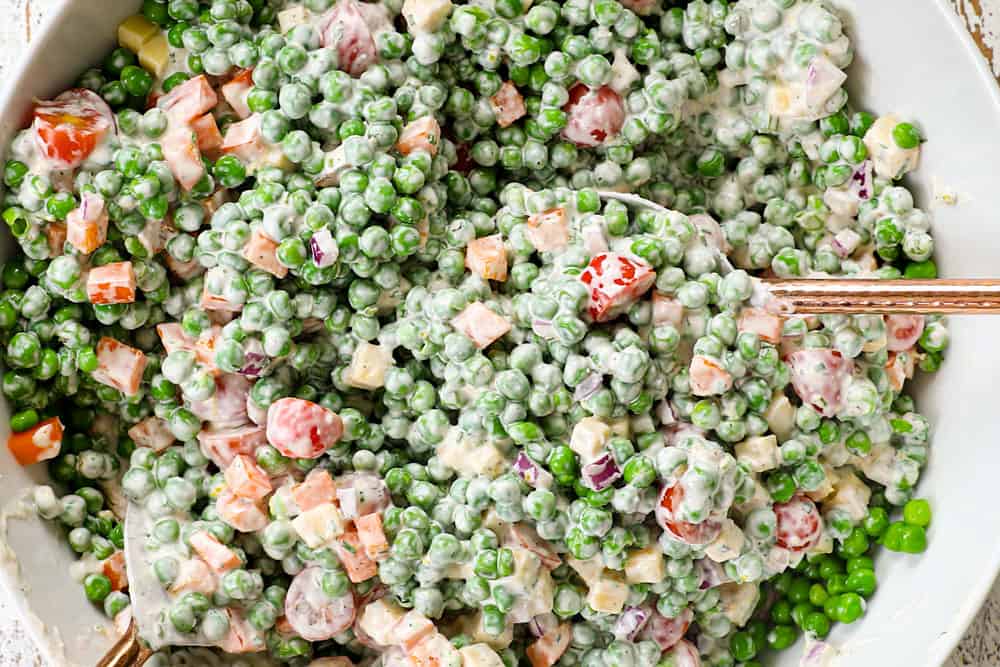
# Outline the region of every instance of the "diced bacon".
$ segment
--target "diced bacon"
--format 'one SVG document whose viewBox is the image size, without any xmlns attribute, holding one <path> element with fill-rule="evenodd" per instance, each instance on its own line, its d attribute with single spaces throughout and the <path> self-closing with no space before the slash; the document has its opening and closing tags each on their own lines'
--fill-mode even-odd
<svg viewBox="0 0 1000 667">
<path fill-rule="evenodd" d="M 696 396 L 710 396 L 723 394 L 731 388 L 733 380 L 731 374 L 716 361 L 703 355 L 695 355 L 692 359 L 689 371 L 690 392 Z"/>
<path fill-rule="evenodd" d="M 603 86 L 595 90 L 579 82 L 569 90 L 569 100 L 563 108 L 568 114 L 567 124 L 562 133 L 563 137 L 579 146 L 592 147 L 603 144 L 607 139 L 617 136 L 623 126 L 625 118 L 625 108 L 621 96 L 609 86 Z"/>
<path fill-rule="evenodd" d="M 192 548 L 214 573 L 224 573 L 241 566 L 242 562 L 235 552 L 227 546 L 221 543 L 214 535 L 207 531 L 201 530 L 190 535 L 189 541 Z"/>
<path fill-rule="evenodd" d="M 214 371 L 218 370 L 215 364 L 215 348 L 221 334 L 221 327 L 214 324 L 211 328 L 203 332 L 200 338 L 194 341 L 193 350 L 198 361 L 206 366 L 210 370 Z"/>
<path fill-rule="evenodd" d="M 247 423 L 246 404 L 247 397 L 253 384 L 250 380 L 238 374 L 226 373 L 215 377 L 216 390 L 212 396 L 202 401 L 191 401 L 190 410 L 201 419 L 210 422 L 215 428 L 237 427 Z"/>
<path fill-rule="evenodd" d="M 484 279 L 506 282 L 508 272 L 508 263 L 504 243 L 501 235 L 497 234 L 475 239 L 469 242 L 467 248 L 465 262 L 467 268 Z"/>
<path fill-rule="evenodd" d="M 569 244 L 569 229 L 566 211 L 564 207 L 557 207 L 538 214 L 534 214 L 528 217 L 526 235 L 538 252 L 549 252 L 562 250 Z"/>
<path fill-rule="evenodd" d="M 376 562 L 369 558 L 360 540 L 357 531 L 346 531 L 334 541 L 333 548 L 348 574 L 350 581 L 357 583 L 370 579 L 377 574 Z"/>
<path fill-rule="evenodd" d="M 291 629 L 305 640 L 312 641 L 323 641 L 334 637 L 353 625 L 356 613 L 354 594 L 350 591 L 339 597 L 331 599 L 322 589 L 321 582 L 323 571 L 320 567 L 313 566 L 305 569 L 296 575 L 288 589 L 285 601 L 285 616 Z"/>
<path fill-rule="evenodd" d="M 226 469 L 224 475 L 228 488 L 237 496 L 254 500 L 259 500 L 268 496 L 272 490 L 272 485 L 266 472 L 248 455 L 238 454 Z"/>
<path fill-rule="evenodd" d="M 189 191 L 201 180 L 205 173 L 205 167 L 195 140 L 195 135 L 191 126 L 171 126 L 161 139 L 161 145 L 164 157 L 174 177 L 184 190 Z"/>
<path fill-rule="evenodd" d="M 210 112 L 191 121 L 191 127 L 195 135 L 197 148 L 203 154 L 210 156 L 216 154 L 223 144 L 223 139 L 215 119 Z"/>
<path fill-rule="evenodd" d="M 586 269 L 580 275 L 580 279 L 588 289 L 589 295 L 588 313 L 596 322 L 603 322 L 613 319 L 623 312 L 651 288 L 657 277 L 652 267 L 642 260 L 613 253 L 602 253 L 593 257 Z"/>
<path fill-rule="evenodd" d="M 221 469 L 225 469 L 238 454 L 253 455 L 257 447 L 264 445 L 267 441 L 264 427 L 248 424 L 234 428 L 204 429 L 198 433 L 198 438 L 203 454 L 211 460 Z"/>
<path fill-rule="evenodd" d="M 405 156 L 417 150 L 425 150 L 433 156 L 437 154 L 440 145 L 441 135 L 441 130 L 437 120 L 433 115 L 428 115 L 408 123 L 402 130 L 396 146 L 399 152 Z"/>
<path fill-rule="evenodd" d="M 851 360 L 844 357 L 837 349 L 801 349 L 789 355 L 788 360 L 791 372 L 791 380 L 793 388 L 803 403 L 811 406 L 827 418 L 837 414 L 842 406 L 843 382 L 850 376 L 853 366 Z"/>
<path fill-rule="evenodd" d="M 470 304 L 460 313 L 451 320 L 452 327 L 470 337 L 479 349 L 484 349 L 508 333 L 512 327 L 510 322 L 478 301 Z"/>
<path fill-rule="evenodd" d="M 81 253 L 86 254 L 92 253 L 106 241 L 108 224 L 108 216 L 103 198 L 96 194 L 89 192 L 83 192 L 80 205 L 69 213 L 67 219 L 67 239 L 74 248 Z"/>
<path fill-rule="evenodd" d="M 215 578 L 205 561 L 197 557 L 192 557 L 181 562 L 177 575 L 169 589 L 171 593 L 198 592 L 209 595 L 215 592 L 216 586 Z"/>
<path fill-rule="evenodd" d="M 919 339 L 923 332 L 925 324 L 925 317 L 921 315 L 892 314 L 885 317 L 888 350 L 892 352 L 904 351 L 913 347 Z"/>
<path fill-rule="evenodd" d="M 182 350 L 194 351 L 194 346 L 195 342 L 183 329 L 180 323 L 174 322 L 157 324 L 156 330 L 166 354 Z"/>
<path fill-rule="evenodd" d="M 563 623 L 545 634 L 526 648 L 526 656 L 533 667 L 552 667 L 563 655 L 569 647 L 572 637 L 572 629 L 570 623 Z"/>
<path fill-rule="evenodd" d="M 84 89 L 72 89 L 61 94 L 52 101 L 38 101 L 35 105 L 31 130 L 40 153 L 53 168 L 64 170 L 74 169 L 86 160 L 109 131 L 114 132 L 114 115 L 104 100 L 92 91 Z"/>
<path fill-rule="evenodd" d="M 797 552 L 805 551 L 814 545 L 820 538 L 822 531 L 822 520 L 818 510 L 812 500 L 800 493 L 787 502 L 783 503 L 775 503 L 773 507 L 777 520 L 775 535 L 777 545 L 790 551 Z"/>
<path fill-rule="evenodd" d="M 254 163 L 266 153 L 267 147 L 261 133 L 261 114 L 254 114 L 243 120 L 229 125 L 225 134 L 221 148 L 223 152 L 234 155 L 247 164 Z"/>
<path fill-rule="evenodd" d="M 313 402 L 296 398 L 282 398 L 272 404 L 268 410 L 267 427 L 267 440 L 284 455 L 293 458 L 317 458 L 338 442 L 343 432 L 343 422 L 337 414 Z"/>
<path fill-rule="evenodd" d="M 280 263 L 276 255 L 278 244 L 266 236 L 260 226 L 253 229 L 251 237 L 243 250 L 243 256 L 253 265 L 279 278 L 284 278 L 288 273 L 288 268 Z"/>
<path fill-rule="evenodd" d="M 112 555 L 102 561 L 102 573 L 110 580 L 113 591 L 120 591 L 128 588 L 128 584 L 124 551 L 120 550 L 116 550 Z"/>
<path fill-rule="evenodd" d="M 247 97 L 253 86 L 252 76 L 253 68 L 242 70 L 229 81 L 221 86 L 220 90 L 224 99 L 232 108 L 241 120 L 249 117 L 252 113 L 247 104 Z"/>
<path fill-rule="evenodd" d="M 898 392 L 902 390 L 906 380 L 912 378 L 915 370 L 915 352 L 911 349 L 902 353 L 894 352 L 889 352 L 885 369 L 890 385 L 894 391 Z"/>
<path fill-rule="evenodd" d="M 173 444 L 175 439 L 165 420 L 151 415 L 137 423 L 128 430 L 128 434 L 137 446 L 150 448 L 157 452 L 161 452 Z"/>
<path fill-rule="evenodd" d="M 653 325 L 657 325 L 669 324 L 679 329 L 683 323 L 684 311 L 684 306 L 675 298 L 666 295 L 655 290 L 652 297 L 653 313 Z"/>
<path fill-rule="evenodd" d="M 176 120 L 178 124 L 185 125 L 194 119 L 207 113 L 214 109 L 218 102 L 218 98 L 204 74 L 188 79 L 157 100 L 157 106 L 167 112 L 172 122 Z"/>
<path fill-rule="evenodd" d="M 93 372 L 92 376 L 95 380 L 120 391 L 127 395 L 134 395 L 138 391 L 147 362 L 147 356 L 141 351 L 121 343 L 113 338 L 102 337 L 97 346 L 98 369 Z"/>
<path fill-rule="evenodd" d="M 136 279 L 131 260 L 107 264 L 92 268 L 88 274 L 86 287 L 89 301 L 93 304 L 120 304 L 131 303 L 135 302 L 136 284 Z"/>
<path fill-rule="evenodd" d="M 372 513 L 356 518 L 355 523 L 358 533 L 358 538 L 368 558 L 374 561 L 381 561 L 388 556 L 389 545 L 383 529 L 381 515 L 377 513 Z"/>
<path fill-rule="evenodd" d="M 357 77 L 364 73 L 378 58 L 374 39 L 370 27 L 366 22 L 358 2 L 354 0 L 338 0 L 334 6 L 320 18 L 318 25 L 321 46 L 328 48 L 336 48 L 338 59 L 338 67 L 352 76 Z"/>
<path fill-rule="evenodd" d="M 221 492 L 216 500 L 216 508 L 221 520 L 239 532 L 254 532 L 265 528 L 269 521 L 266 511 L 261 502 L 250 498 L 238 496 L 228 489 Z"/>
<path fill-rule="evenodd" d="M 39 423 L 26 431 L 11 433 L 8 442 L 8 448 L 19 464 L 23 466 L 54 458 L 60 454 L 63 431 L 63 425 L 58 417 L 53 417 Z"/>
<path fill-rule="evenodd" d="M 48 244 L 50 258 L 54 258 L 63 254 L 65 243 L 67 240 L 67 227 L 65 224 L 52 222 L 45 226 L 45 232 Z"/>
<path fill-rule="evenodd" d="M 260 652 L 266 648 L 265 640 L 261 632 L 256 629 L 246 620 L 241 611 L 229 606 L 226 611 L 229 617 L 229 631 L 225 638 L 219 643 L 219 648 L 229 654 L 240 654 Z"/>
<path fill-rule="evenodd" d="M 501 86 L 499 90 L 489 99 L 499 126 L 505 128 L 511 125 L 526 114 L 526 108 L 523 97 L 512 81 L 506 81 Z"/>
<path fill-rule="evenodd" d="M 772 344 L 780 344 L 782 332 L 782 321 L 780 317 L 763 309 L 746 307 L 742 309 L 738 322 L 738 332 L 748 332 L 757 334 L 763 340 Z"/>
<path fill-rule="evenodd" d="M 307 511 L 322 504 L 334 502 L 336 495 L 336 489 L 332 478 L 327 470 L 318 468 L 309 472 L 304 481 L 293 486 L 291 490 L 292 497 L 301 511 Z"/>
</svg>

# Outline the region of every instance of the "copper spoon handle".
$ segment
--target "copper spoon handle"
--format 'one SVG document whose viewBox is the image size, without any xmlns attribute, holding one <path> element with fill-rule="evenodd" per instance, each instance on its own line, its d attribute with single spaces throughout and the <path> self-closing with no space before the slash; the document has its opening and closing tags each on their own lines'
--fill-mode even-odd
<svg viewBox="0 0 1000 667">
<path fill-rule="evenodd" d="M 150 649 L 142 645 L 139 639 L 135 622 L 133 619 L 124 634 L 100 661 L 96 667 L 141 667 L 153 653 Z"/>
<path fill-rule="evenodd" d="M 1000 314 L 1000 279 L 961 279 L 899 280 L 819 278 L 815 279 L 768 279 L 762 281 L 771 295 L 787 303 L 799 314 L 867 314 L 872 313 L 927 314 Z"/>
</svg>

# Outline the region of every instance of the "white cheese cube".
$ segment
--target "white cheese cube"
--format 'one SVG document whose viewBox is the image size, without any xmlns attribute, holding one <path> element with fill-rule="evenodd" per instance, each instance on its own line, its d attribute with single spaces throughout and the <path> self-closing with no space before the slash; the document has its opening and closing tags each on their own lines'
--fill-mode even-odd
<svg viewBox="0 0 1000 667">
<path fill-rule="evenodd" d="M 834 491 L 832 495 L 826 498 L 823 504 L 824 510 L 837 509 L 845 511 L 853 521 L 861 521 L 866 516 L 868 504 L 871 496 L 871 490 L 852 472 L 846 470 L 839 473 L 838 477 L 833 485 Z"/>
<path fill-rule="evenodd" d="M 614 49 L 614 57 L 611 70 L 611 79 L 609 83 L 610 87 L 620 94 L 625 94 L 640 77 L 638 70 L 632 65 L 624 47 L 618 47 Z"/>
<path fill-rule="evenodd" d="M 638 583 L 648 583 L 652 584 L 661 582 L 666 577 L 664 556 L 658 545 L 654 542 L 650 547 L 629 553 L 625 563 L 626 581 L 631 584 Z"/>
<path fill-rule="evenodd" d="M 471 562 L 455 563 L 451 564 L 444 568 L 443 572 L 442 572 L 445 579 L 465 580 L 474 575 L 474 571 L 472 563 Z"/>
<path fill-rule="evenodd" d="M 551 612 L 554 600 L 555 584 L 548 570 L 542 568 L 537 574 L 529 590 L 519 595 L 515 604 L 507 616 L 509 623 L 526 623 L 536 616 Z"/>
<path fill-rule="evenodd" d="M 570 448 L 580 456 L 584 465 L 596 459 L 603 450 L 612 432 L 610 427 L 598 418 L 592 417 L 586 417 L 578 422 L 571 433 Z"/>
<path fill-rule="evenodd" d="M 734 449 L 737 460 L 746 463 L 753 472 L 763 472 L 777 468 L 780 463 L 780 454 L 775 435 L 751 437 L 735 445 Z"/>
<path fill-rule="evenodd" d="M 604 574 L 591 586 L 587 596 L 587 602 L 594 610 L 605 613 L 620 613 L 624 607 L 629 591 L 628 586 L 620 579 L 618 575 L 609 571 Z"/>
<path fill-rule="evenodd" d="M 705 553 L 707 557 L 716 562 L 725 562 L 738 556 L 745 542 L 745 536 L 737 524 L 728 518 L 723 521 L 723 525 L 718 537 L 705 548 Z"/>
<path fill-rule="evenodd" d="M 489 634 L 483 627 L 482 618 L 482 612 L 481 610 L 472 615 L 465 615 L 463 626 L 464 634 L 468 635 L 470 639 L 473 643 L 483 643 L 498 651 L 505 649 L 513 642 L 513 624 L 509 623 L 502 634 L 498 636 Z"/>
<path fill-rule="evenodd" d="M 770 429 L 777 437 L 780 442 L 789 439 L 794 428 L 795 410 L 787 397 L 782 393 L 776 392 L 763 416 L 767 422 Z"/>
<path fill-rule="evenodd" d="M 412 33 L 424 33 L 435 32 L 440 27 L 451 12 L 453 6 L 451 0 L 406 0 L 402 7 L 402 13 Z"/>
<path fill-rule="evenodd" d="M 344 380 L 346 384 L 354 387 L 371 390 L 378 389 L 384 385 L 385 375 L 390 363 L 390 356 L 382 346 L 364 342 L 356 347 L 350 364 L 344 373 Z"/>
<path fill-rule="evenodd" d="M 747 623 L 759 599 L 759 585 L 754 583 L 726 583 L 718 587 L 720 595 L 720 610 L 737 628 Z"/>
<path fill-rule="evenodd" d="M 504 667 L 504 663 L 498 654 L 491 648 L 487 645 L 482 643 L 477 643 L 460 648 L 458 653 L 462 656 L 463 662 L 463 667 Z"/>
<path fill-rule="evenodd" d="M 383 646 L 390 646 L 398 643 L 398 639 L 395 633 L 394 628 L 406 614 L 406 610 L 383 598 L 367 605 L 362 613 L 359 623 L 361 630 L 371 637 L 374 641 Z"/>
<path fill-rule="evenodd" d="M 300 538 L 310 549 L 315 549 L 328 543 L 344 533 L 344 521 L 337 507 L 332 503 L 323 503 L 297 516 L 292 522 L 293 527 Z"/>
<path fill-rule="evenodd" d="M 887 443 L 878 443 L 873 446 L 871 451 L 863 458 L 859 458 L 855 464 L 864 474 L 870 480 L 886 486 L 891 485 L 894 477 L 897 453 L 895 449 Z"/>
<path fill-rule="evenodd" d="M 566 562 L 580 577 L 588 586 L 595 584 L 600 578 L 603 573 L 604 567 L 603 559 L 599 554 L 586 560 L 579 560 L 572 557 L 567 557 Z"/>
<path fill-rule="evenodd" d="M 484 475 L 494 479 L 505 471 L 507 464 L 505 458 L 495 446 L 489 443 L 479 444 L 465 438 L 461 428 L 451 426 L 443 441 L 436 446 L 436 454 L 440 461 L 457 472 L 462 477 L 474 477 L 478 475 Z"/>
<path fill-rule="evenodd" d="M 631 438 L 631 426 L 630 417 L 625 416 L 610 420 L 609 425 L 611 435 L 616 437 Z"/>
<path fill-rule="evenodd" d="M 889 179 L 896 179 L 915 168 L 919 160 L 920 148 L 904 149 L 897 145 L 893 136 L 893 130 L 902 120 L 894 114 L 888 114 L 877 119 L 866 133 L 863 140 L 873 161 L 874 169 L 878 176 Z"/>
<path fill-rule="evenodd" d="M 840 474 L 829 465 L 824 463 L 823 466 L 825 474 L 823 481 L 818 488 L 807 492 L 806 495 L 815 502 L 821 501 L 829 496 L 834 490 L 834 486 Z"/>
<path fill-rule="evenodd" d="M 511 593 L 529 595 L 538 580 L 541 569 L 541 562 L 537 555 L 524 548 L 514 546 L 508 548 L 512 550 L 514 569 L 512 574 L 499 580 Z"/>
<path fill-rule="evenodd" d="M 296 26 L 309 23 L 311 18 L 311 12 L 303 6 L 299 5 L 278 12 L 277 17 L 280 32 L 284 34 Z"/>
</svg>

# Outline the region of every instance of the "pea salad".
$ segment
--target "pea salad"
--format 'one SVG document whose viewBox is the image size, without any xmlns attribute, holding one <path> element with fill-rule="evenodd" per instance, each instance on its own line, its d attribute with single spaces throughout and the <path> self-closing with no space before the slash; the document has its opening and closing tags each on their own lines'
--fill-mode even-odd
<svg viewBox="0 0 1000 667">
<path fill-rule="evenodd" d="M 155 577 L 164 609 L 140 630 L 155 652 L 148 666 L 215 664 L 223 658 L 316 667 L 760 667 L 805 636 L 805 665 L 822 665 L 837 648 L 823 641 L 836 623 L 855 623 L 877 599 L 874 559 L 881 549 L 916 554 L 926 550 L 932 508 L 913 493 L 928 455 L 929 425 L 906 390 L 914 373 L 937 371 L 950 338 L 943 319 L 908 315 L 817 316 L 783 312 L 761 294 L 760 277 L 936 278 L 930 220 L 899 180 L 918 165 L 923 135 L 909 119 L 866 111 L 844 88 L 854 52 L 839 12 L 824 0 L 302 0 L 149 0 L 118 28 L 119 47 L 53 100 L 39 100 L 6 152 L 0 212 L 20 250 L 0 271 L 1 388 L 11 408 L 9 451 L 22 466 L 45 462 L 53 483 L 32 493 L 39 516 L 63 524 L 83 593 L 123 630 L 131 617 L 128 576 Z M 148 572 L 126 573 L 124 519 L 128 504 L 146 517 L 138 535 Z M 635 193 L 667 209 L 630 207 L 605 193 Z M 180 648 L 189 638 L 218 648 Z"/>
</svg>

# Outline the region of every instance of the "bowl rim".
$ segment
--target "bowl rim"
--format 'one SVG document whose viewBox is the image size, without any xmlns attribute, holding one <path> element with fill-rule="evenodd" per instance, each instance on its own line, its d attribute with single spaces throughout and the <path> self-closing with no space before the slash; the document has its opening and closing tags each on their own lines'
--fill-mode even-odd
<svg viewBox="0 0 1000 667">
<path fill-rule="evenodd" d="M 977 584 L 969 588 L 963 605 L 950 624 L 949 641 L 933 643 L 928 652 L 926 665 L 943 665 L 963 638 L 985 602 L 1000 572 L 1000 539 L 993 549 L 989 567 L 979 574 Z M 11 66 L 5 84 L 0 87 L 0 111 L 8 109 L 13 103 L 18 89 L 23 85 L 29 65 L 36 60 L 46 47 L 58 25 L 65 19 L 74 0 L 56 0 L 20 57 Z M 931 0 L 943 19 L 943 25 L 953 33 L 968 59 L 972 61 L 975 72 L 987 94 L 994 111 L 1000 116 L 1000 79 L 994 77 L 986 57 L 975 43 L 968 27 L 948 0 Z M 47 663 L 56 664 L 65 658 L 61 650 L 56 652 L 53 640 L 46 631 L 44 619 L 37 619 L 26 596 L 22 594 L 10 569 L 0 566 L 0 589 L 7 591 L 7 600 L 38 653 Z M 864 11 L 861 0 L 853 0 L 848 11 L 854 14 Z M 131 0 L 135 5 L 139 0 Z"/>
</svg>

